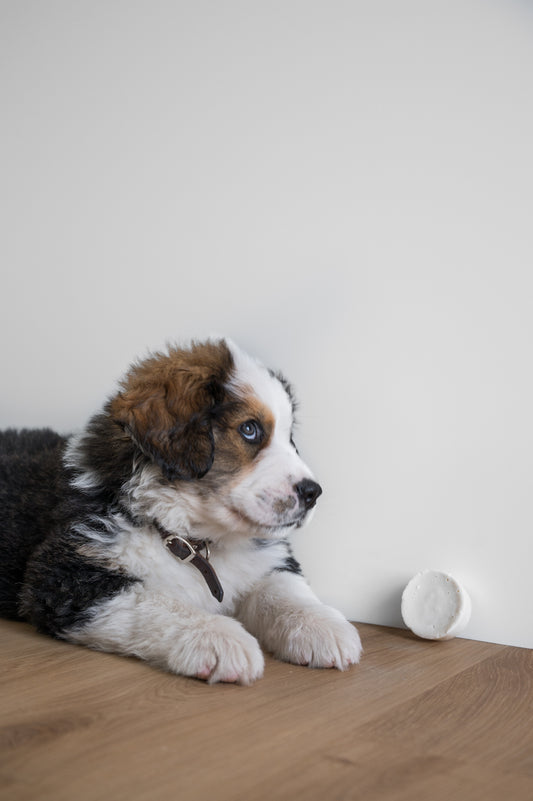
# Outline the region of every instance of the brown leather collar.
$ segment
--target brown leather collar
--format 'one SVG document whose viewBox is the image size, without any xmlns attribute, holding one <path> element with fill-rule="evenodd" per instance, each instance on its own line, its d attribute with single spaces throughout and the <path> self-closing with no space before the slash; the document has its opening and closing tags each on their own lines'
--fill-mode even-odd
<svg viewBox="0 0 533 801">
<path fill-rule="evenodd" d="M 191 540 L 168 531 L 158 522 L 154 520 L 154 524 L 163 539 L 165 545 L 169 552 L 180 561 L 184 563 L 190 562 L 193 566 L 199 570 L 207 584 L 212 595 L 220 602 L 223 600 L 224 591 L 216 573 L 209 561 L 209 552 L 208 541 L 204 540 L 199 541 L 195 540 Z M 198 552 L 203 549 L 207 555 L 204 557 Z"/>
</svg>

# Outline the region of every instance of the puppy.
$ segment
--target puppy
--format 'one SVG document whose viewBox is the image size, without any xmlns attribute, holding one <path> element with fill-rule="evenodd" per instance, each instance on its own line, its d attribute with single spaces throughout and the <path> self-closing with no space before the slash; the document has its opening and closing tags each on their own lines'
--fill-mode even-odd
<svg viewBox="0 0 533 801">
<path fill-rule="evenodd" d="M 361 646 L 357 631 L 337 610 L 321 604 L 304 579 L 288 543 L 289 534 L 308 520 L 322 490 L 299 455 L 292 437 L 295 401 L 289 384 L 226 340 L 202 342 L 154 355 L 133 365 L 115 394 L 79 435 L 66 438 L 47 430 L 3 432 L 0 437 L 0 615 L 30 621 L 40 632 L 97 649 L 136 656 L 169 671 L 204 680 L 249 684 L 263 675 L 263 649 L 290 663 L 344 670 L 360 660 Z"/>
</svg>

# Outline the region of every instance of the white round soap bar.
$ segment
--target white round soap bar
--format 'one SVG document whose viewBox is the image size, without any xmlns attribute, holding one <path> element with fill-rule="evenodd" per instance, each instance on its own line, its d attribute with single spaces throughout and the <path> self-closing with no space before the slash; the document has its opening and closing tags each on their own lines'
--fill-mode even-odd
<svg viewBox="0 0 533 801">
<path fill-rule="evenodd" d="M 441 640 L 451 639 L 464 630 L 469 621 L 471 612 L 471 601 L 465 589 L 450 575 L 439 571 L 427 570 L 417 574 L 407 585 L 402 593 L 401 612 L 406 626 L 419 636 L 426 639 Z"/>
</svg>

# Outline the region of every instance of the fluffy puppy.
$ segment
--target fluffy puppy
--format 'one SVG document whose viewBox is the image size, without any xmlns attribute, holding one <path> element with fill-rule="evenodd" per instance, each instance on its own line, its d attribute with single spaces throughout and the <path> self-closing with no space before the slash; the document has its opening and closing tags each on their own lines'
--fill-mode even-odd
<svg viewBox="0 0 533 801">
<path fill-rule="evenodd" d="M 0 435 L 0 615 L 32 622 L 40 632 L 98 649 L 140 657 L 167 670 L 205 680 L 249 684 L 263 675 L 263 648 L 282 660 L 317 667 L 345 668 L 359 661 L 361 646 L 357 630 L 337 611 L 320 603 L 304 579 L 288 543 L 290 532 L 308 521 L 321 490 L 292 441 L 294 401 L 288 382 L 242 352 L 230 341 L 194 343 L 188 348 L 170 348 L 132 366 L 116 393 L 90 421 L 82 433 L 66 439 L 50 431 L 7 431 Z"/>
</svg>

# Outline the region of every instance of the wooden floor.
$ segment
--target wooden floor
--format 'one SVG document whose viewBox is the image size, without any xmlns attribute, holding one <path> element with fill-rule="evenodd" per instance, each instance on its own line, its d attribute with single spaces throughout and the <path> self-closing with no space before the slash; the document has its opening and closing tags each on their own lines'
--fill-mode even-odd
<svg viewBox="0 0 533 801">
<path fill-rule="evenodd" d="M 360 625 L 365 652 L 361 665 L 344 674 L 331 670 L 312 670 L 268 660 L 264 678 L 248 689 L 227 684 L 212 686 L 162 673 L 133 659 L 97 653 L 39 636 L 26 625 L 0 621 L 1 675 L 1 742 L 0 795 L 2 800 L 69 801 L 101 800 L 253 801 L 287 799 L 334 801 L 341 799 L 436 801 L 440 799 L 518 801 L 533 799 L 533 651 L 457 639 L 444 643 L 421 642 L 405 631 Z"/>
</svg>

